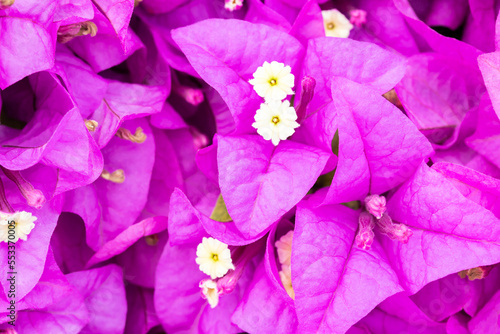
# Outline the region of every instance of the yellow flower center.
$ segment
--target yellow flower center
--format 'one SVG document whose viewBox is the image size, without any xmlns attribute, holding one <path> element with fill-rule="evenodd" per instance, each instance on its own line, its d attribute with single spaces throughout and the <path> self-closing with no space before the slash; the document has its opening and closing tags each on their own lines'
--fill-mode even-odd
<svg viewBox="0 0 500 334">
<path fill-rule="evenodd" d="M 277 80 L 274 78 L 272 78 L 269 82 L 271 86 L 275 86 L 277 84 Z"/>
<path fill-rule="evenodd" d="M 271 121 L 276 125 L 280 122 L 280 120 L 278 116 L 274 116 Z"/>
<path fill-rule="evenodd" d="M 334 23 L 331 22 L 327 24 L 327 29 L 329 30 L 333 30 L 335 27 Z"/>
<path fill-rule="evenodd" d="M 213 261 L 218 261 L 218 255 L 214 253 L 213 255 L 212 253 L 212 257 Z"/>
</svg>

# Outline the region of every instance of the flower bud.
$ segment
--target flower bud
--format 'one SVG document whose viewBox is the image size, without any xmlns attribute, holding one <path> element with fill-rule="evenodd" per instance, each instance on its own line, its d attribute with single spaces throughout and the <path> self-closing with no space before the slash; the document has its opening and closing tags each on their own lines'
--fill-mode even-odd
<svg viewBox="0 0 500 334">
<path fill-rule="evenodd" d="M 370 195 L 365 198 L 365 202 L 366 210 L 375 217 L 375 218 L 380 219 L 386 211 L 386 200 L 384 196 L 374 195 Z"/>
<path fill-rule="evenodd" d="M 394 223 L 390 217 L 386 212 L 376 223 L 381 233 L 386 235 L 393 240 L 397 240 L 402 243 L 406 244 L 413 233 L 406 225 L 398 223 Z"/>
<path fill-rule="evenodd" d="M 39 209 L 43 206 L 46 200 L 43 194 L 40 190 L 36 189 L 26 180 L 24 178 L 19 171 L 12 171 L 2 167 L 4 174 L 11 180 L 15 183 L 22 195 L 27 201 L 28 205 Z"/>
<path fill-rule="evenodd" d="M 363 210 L 360 214 L 358 221 L 358 231 L 355 240 L 356 246 L 362 249 L 366 250 L 370 249 L 374 239 L 374 234 L 373 230 L 375 226 L 375 222 L 373 216 L 367 212 Z"/>
<path fill-rule="evenodd" d="M 303 78 L 301 83 L 302 87 L 301 97 L 299 103 L 297 107 L 297 122 L 300 123 L 305 119 L 306 115 L 306 110 L 308 105 L 312 99 L 314 95 L 314 91 L 316 83 L 315 78 L 308 76 Z"/>
<path fill-rule="evenodd" d="M 367 14 L 366 11 L 359 9 L 354 9 L 349 12 L 350 18 L 350 22 L 354 25 L 359 28 L 360 27 L 364 24 L 366 23 L 366 18 Z"/>
</svg>

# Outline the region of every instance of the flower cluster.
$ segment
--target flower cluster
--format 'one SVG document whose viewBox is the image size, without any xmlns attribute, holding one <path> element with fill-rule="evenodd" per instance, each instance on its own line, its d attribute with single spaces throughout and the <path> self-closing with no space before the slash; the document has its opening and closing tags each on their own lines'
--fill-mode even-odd
<svg viewBox="0 0 500 334">
<path fill-rule="evenodd" d="M 0 289 L 0 333 L 110 333 L 236 333 L 495 333 L 500 331 L 500 39 L 498 4 L 490 1 L 330 0 L 0 0 Z"/>
</svg>

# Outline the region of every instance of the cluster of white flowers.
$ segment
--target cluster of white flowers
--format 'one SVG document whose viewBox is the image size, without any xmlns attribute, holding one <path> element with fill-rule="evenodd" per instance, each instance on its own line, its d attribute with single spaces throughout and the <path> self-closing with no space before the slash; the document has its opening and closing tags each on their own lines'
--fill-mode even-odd
<svg viewBox="0 0 500 334">
<path fill-rule="evenodd" d="M 275 61 L 269 62 L 265 61 L 263 65 L 256 70 L 253 74 L 253 79 L 249 80 L 257 94 L 262 97 L 265 101 L 256 112 L 255 121 L 252 125 L 265 140 L 271 140 L 274 145 L 278 145 L 280 140 L 285 140 L 293 134 L 299 125 L 296 121 L 297 115 L 295 110 L 288 101 L 284 100 L 288 95 L 293 95 L 294 80 L 294 76 L 291 72 L 291 67 Z"/>
<path fill-rule="evenodd" d="M 208 301 L 211 307 L 213 308 L 217 306 L 220 292 L 217 287 L 215 279 L 220 278 L 227 274 L 229 270 L 234 270 L 235 268 L 232 262 L 231 253 L 227 245 L 211 237 L 208 238 L 204 237 L 199 245 L 198 245 L 196 253 L 197 257 L 195 261 L 199 266 L 200 271 L 210 276 L 210 279 L 207 279 L 200 282 L 200 286 L 202 294 Z"/>
</svg>

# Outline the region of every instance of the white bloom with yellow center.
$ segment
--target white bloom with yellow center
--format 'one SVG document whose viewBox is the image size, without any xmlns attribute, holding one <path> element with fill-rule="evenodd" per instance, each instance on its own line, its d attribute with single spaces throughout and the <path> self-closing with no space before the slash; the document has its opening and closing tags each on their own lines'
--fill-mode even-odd
<svg viewBox="0 0 500 334">
<path fill-rule="evenodd" d="M 297 116 L 295 109 L 291 107 L 288 101 L 278 101 L 274 100 L 261 104 L 260 109 L 258 109 L 254 118 L 255 122 L 251 125 L 257 129 L 257 133 L 261 135 L 266 140 L 271 140 L 275 147 L 281 140 L 285 140 L 295 132 L 295 128 L 299 127 L 299 124 L 296 122 Z"/>
<path fill-rule="evenodd" d="M 232 262 L 230 250 L 228 249 L 228 245 L 221 242 L 211 237 L 207 238 L 204 237 L 201 243 L 198 245 L 196 253 L 197 257 L 195 262 L 199 265 L 199 269 L 204 273 L 208 275 L 213 279 L 223 277 L 230 269 L 234 270 L 235 268 Z"/>
<path fill-rule="evenodd" d="M 216 282 L 210 279 L 205 279 L 207 280 L 202 280 L 198 286 L 202 289 L 201 292 L 204 297 L 208 302 L 211 308 L 215 308 L 218 304 L 219 300 L 219 293 Z"/>
<path fill-rule="evenodd" d="M 16 242 L 20 239 L 26 241 L 27 237 L 35 226 L 34 222 L 37 220 L 37 217 L 33 216 L 32 213 L 24 211 L 13 213 L 0 213 L 0 242 L 7 242 L 9 241 Z M 9 229 L 9 226 L 15 226 L 12 228 Z M 9 230 L 14 232 L 9 233 Z"/>
<path fill-rule="evenodd" d="M 226 0 L 225 3 L 225 9 L 231 12 L 237 10 L 239 10 L 243 5 L 243 0 Z"/>
<path fill-rule="evenodd" d="M 333 37 L 346 38 L 349 36 L 350 32 L 353 28 L 353 26 L 349 20 L 340 12 L 336 9 L 332 9 L 330 10 L 326 10 L 322 11 L 322 14 L 324 23 L 325 35 L 329 37 Z"/>
<path fill-rule="evenodd" d="M 294 94 L 292 89 L 294 86 L 294 76 L 291 72 L 291 67 L 275 61 L 268 63 L 266 60 L 263 65 L 256 70 L 253 74 L 253 79 L 249 80 L 249 83 L 253 85 L 255 90 L 259 96 L 263 97 L 266 101 L 275 100 L 281 101 L 287 97 L 285 96 Z"/>
</svg>

